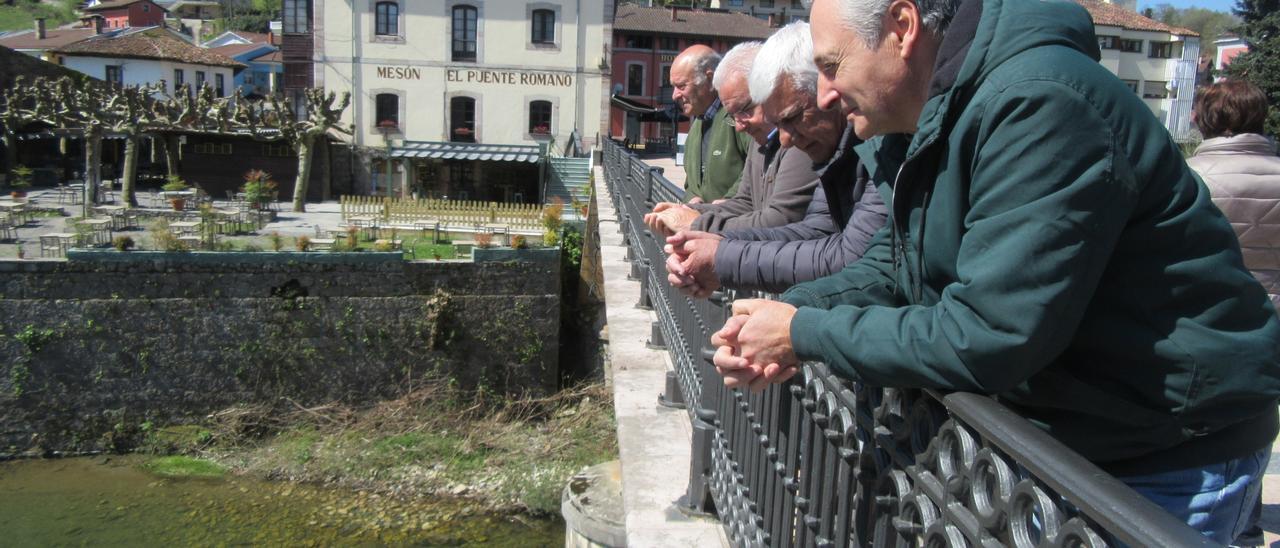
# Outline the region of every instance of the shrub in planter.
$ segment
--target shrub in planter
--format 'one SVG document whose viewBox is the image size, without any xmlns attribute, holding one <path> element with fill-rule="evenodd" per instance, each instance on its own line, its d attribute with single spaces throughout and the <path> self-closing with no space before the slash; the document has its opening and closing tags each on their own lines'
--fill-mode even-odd
<svg viewBox="0 0 1280 548">
<path fill-rule="evenodd" d="M 177 175 L 167 175 L 167 182 L 162 185 L 162 190 L 166 192 L 181 192 L 189 189 L 190 185 Z M 185 199 L 180 197 L 170 198 L 170 203 L 175 211 L 181 211 L 185 205 Z"/>
<path fill-rule="evenodd" d="M 124 235 L 122 236 L 116 236 L 112 241 L 112 246 L 118 251 L 123 252 L 135 248 L 135 241 L 130 236 Z"/>
<path fill-rule="evenodd" d="M 525 236 L 521 235 L 516 235 L 511 238 L 511 247 L 517 249 L 526 249 L 528 246 Z"/>
<path fill-rule="evenodd" d="M 261 209 L 272 201 L 276 195 L 277 189 L 277 183 L 271 179 L 271 174 L 262 170 L 250 170 L 244 174 L 245 184 L 240 188 L 245 195 L 245 200 L 255 209 Z"/>
<path fill-rule="evenodd" d="M 474 239 L 477 247 L 482 248 L 488 248 L 492 246 L 492 242 L 493 236 L 491 233 L 477 233 Z"/>
<path fill-rule="evenodd" d="M 26 190 L 31 184 L 31 180 L 34 170 L 23 165 L 18 165 L 11 170 L 11 178 L 9 182 L 12 197 L 17 198 L 25 196 Z"/>
<path fill-rule="evenodd" d="M 284 245 L 283 237 L 277 232 L 273 232 L 268 235 L 269 240 L 272 250 L 278 252 L 282 250 Z"/>
<path fill-rule="evenodd" d="M 296 238 L 295 242 L 295 246 L 298 251 L 303 252 L 308 251 L 311 241 L 310 237 L 304 235 Z"/>
</svg>

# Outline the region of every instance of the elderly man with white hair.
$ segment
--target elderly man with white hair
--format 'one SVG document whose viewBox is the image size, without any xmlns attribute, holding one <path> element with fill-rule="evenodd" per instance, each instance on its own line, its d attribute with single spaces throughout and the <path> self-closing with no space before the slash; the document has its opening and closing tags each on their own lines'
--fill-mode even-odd
<svg viewBox="0 0 1280 548">
<path fill-rule="evenodd" d="M 837 111 L 822 111 L 816 104 L 817 70 L 812 61 L 812 45 L 808 23 L 797 22 L 780 29 L 764 45 L 750 71 L 749 86 L 752 102 L 760 104 L 766 119 L 777 123 L 781 143 L 804 150 L 821 172 L 820 185 L 803 220 L 781 227 L 731 230 L 718 234 L 694 231 L 682 232 L 668 239 L 668 281 L 695 296 L 705 296 L 721 286 L 779 292 L 795 284 L 832 274 L 861 257 L 876 232 L 882 227 L 888 213 L 883 199 L 860 166 L 851 148 L 859 141 L 846 130 L 844 116 Z"/>
<path fill-rule="evenodd" d="M 691 227 L 696 230 L 708 231 L 784 225 L 802 218 L 818 182 L 809 156 L 782 143 L 774 126 L 765 119 L 759 106 L 752 101 L 748 85 L 748 75 L 761 47 L 761 42 L 746 42 L 736 46 L 726 53 L 716 70 L 712 80 L 723 108 L 732 120 L 736 131 L 750 135 L 757 145 L 750 150 L 737 185 L 738 191 L 733 197 L 712 203 L 695 203 L 687 205 L 663 202 L 656 205 L 652 213 L 645 215 L 645 221 L 655 233 L 668 235 Z"/>
<path fill-rule="evenodd" d="M 794 286 L 777 301 L 741 300 L 733 304 L 733 316 L 713 338 L 716 365 L 729 385 L 759 387 L 795 373 L 800 360 L 820 360 L 844 377 L 879 386 L 968 391 L 988 394 L 1220 545 L 1230 543 L 1247 524 L 1280 423 L 1280 321 L 1264 290 L 1245 268 L 1236 235 L 1161 123 L 1125 84 L 1103 66 L 1092 19 L 1076 2 L 1009 0 L 817 0 L 811 9 L 814 59 L 819 71 L 819 106 L 841 109 L 865 143 L 855 148 L 875 181 L 893 185 L 890 220 L 864 257 L 835 275 Z"/>
</svg>

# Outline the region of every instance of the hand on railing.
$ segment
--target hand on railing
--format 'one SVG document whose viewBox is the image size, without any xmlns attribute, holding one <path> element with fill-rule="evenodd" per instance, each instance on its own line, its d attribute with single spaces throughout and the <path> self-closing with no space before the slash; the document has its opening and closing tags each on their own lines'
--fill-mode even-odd
<svg viewBox="0 0 1280 548">
<path fill-rule="evenodd" d="M 712 335 L 711 343 L 719 347 L 713 360 L 717 370 L 724 378 L 725 385 L 730 388 L 745 386 L 756 392 L 761 391 L 770 384 L 783 382 L 798 372 L 799 361 L 792 348 L 790 336 L 791 321 L 797 311 L 794 306 L 781 302 L 762 299 L 743 299 L 733 302 L 733 314 L 721 329 Z"/>
<path fill-rule="evenodd" d="M 699 231 L 689 231 L 685 230 L 667 238 L 664 250 L 668 255 L 666 266 L 668 273 L 668 282 L 682 292 L 695 298 L 707 298 L 711 293 L 720 288 L 720 283 L 714 267 L 715 254 L 723 237 L 717 234 Z"/>
<path fill-rule="evenodd" d="M 660 202 L 654 206 L 652 212 L 644 215 L 644 222 L 654 234 L 664 237 L 670 236 L 683 230 L 687 230 L 693 221 L 701 213 L 685 205 L 669 202 Z"/>
</svg>

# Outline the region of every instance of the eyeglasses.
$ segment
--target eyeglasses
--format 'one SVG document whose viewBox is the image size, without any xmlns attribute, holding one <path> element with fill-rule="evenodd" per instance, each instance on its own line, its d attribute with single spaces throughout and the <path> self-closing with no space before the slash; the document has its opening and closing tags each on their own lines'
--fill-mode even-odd
<svg viewBox="0 0 1280 548">
<path fill-rule="evenodd" d="M 749 103 L 737 110 L 730 113 L 729 118 L 739 123 L 745 123 L 753 116 L 756 105 L 753 103 Z"/>
</svg>

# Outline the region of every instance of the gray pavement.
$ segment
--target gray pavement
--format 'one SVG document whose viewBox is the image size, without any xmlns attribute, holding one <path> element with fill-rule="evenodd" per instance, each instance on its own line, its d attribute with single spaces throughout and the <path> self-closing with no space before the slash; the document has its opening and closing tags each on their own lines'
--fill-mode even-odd
<svg viewBox="0 0 1280 548">
<path fill-rule="evenodd" d="M 626 279 L 630 271 L 618 226 L 617 216 L 609 200 L 602 169 L 597 167 L 595 177 L 599 211 L 601 243 L 601 259 L 604 271 L 608 338 L 608 360 L 612 380 L 622 474 L 622 485 L 627 547 L 729 546 L 719 521 L 687 517 L 677 510 L 676 502 L 685 492 L 688 482 L 691 440 L 690 422 L 686 411 L 661 407 L 656 401 L 664 387 L 665 373 L 672 368 L 666 353 L 646 347 L 651 324 L 656 318 L 652 312 L 636 308 L 641 284 Z"/>
</svg>

